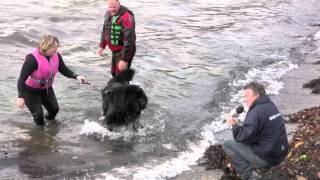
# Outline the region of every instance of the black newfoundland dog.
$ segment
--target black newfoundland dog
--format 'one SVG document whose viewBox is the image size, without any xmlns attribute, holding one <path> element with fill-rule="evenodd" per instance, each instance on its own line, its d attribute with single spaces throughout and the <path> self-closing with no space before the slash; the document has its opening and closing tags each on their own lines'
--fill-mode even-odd
<svg viewBox="0 0 320 180">
<path fill-rule="evenodd" d="M 102 97 L 103 105 L 102 103 L 103 113 L 104 117 L 105 115 L 105 120 L 109 130 L 112 131 L 114 127 L 117 127 L 132 124 L 135 131 L 138 127 L 143 128 L 139 122 L 139 117 L 142 110 L 146 108 L 148 101 L 148 99 L 143 89 L 136 85 L 128 84 L 133 78 L 135 71 L 132 69 L 126 69 L 120 74 L 114 77 L 109 81 L 107 85 L 102 91 Z"/>
</svg>

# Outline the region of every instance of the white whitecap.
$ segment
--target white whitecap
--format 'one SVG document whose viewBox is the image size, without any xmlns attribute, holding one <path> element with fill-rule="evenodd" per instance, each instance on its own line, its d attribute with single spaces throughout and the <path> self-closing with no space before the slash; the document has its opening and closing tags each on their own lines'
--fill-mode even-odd
<svg viewBox="0 0 320 180">
<path fill-rule="evenodd" d="M 132 136 L 133 131 L 128 131 L 125 127 L 123 128 L 118 129 L 116 132 L 110 131 L 105 127 L 98 123 L 94 121 L 91 121 L 87 119 L 88 120 L 85 120 L 84 124 L 81 129 L 80 134 L 83 135 L 89 136 L 93 136 L 101 140 L 104 140 L 105 138 L 112 139 L 118 139 L 129 140 Z"/>
</svg>

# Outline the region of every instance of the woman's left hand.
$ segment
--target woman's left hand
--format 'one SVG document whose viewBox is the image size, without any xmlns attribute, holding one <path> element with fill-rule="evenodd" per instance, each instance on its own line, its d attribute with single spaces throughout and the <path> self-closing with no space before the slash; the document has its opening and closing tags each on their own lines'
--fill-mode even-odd
<svg viewBox="0 0 320 180">
<path fill-rule="evenodd" d="M 79 74 L 76 78 L 78 79 L 81 84 L 85 83 L 86 81 L 85 77 L 84 77 L 80 75 Z"/>
</svg>

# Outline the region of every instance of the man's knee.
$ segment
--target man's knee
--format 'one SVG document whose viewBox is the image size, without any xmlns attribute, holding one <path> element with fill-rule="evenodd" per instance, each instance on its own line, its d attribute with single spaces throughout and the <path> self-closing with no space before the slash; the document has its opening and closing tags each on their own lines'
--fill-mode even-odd
<svg viewBox="0 0 320 180">
<path fill-rule="evenodd" d="M 222 145 L 223 150 L 229 149 L 228 150 L 233 148 L 235 144 L 235 141 L 233 140 L 227 139 L 229 140 L 224 140 L 223 144 Z"/>
<path fill-rule="evenodd" d="M 236 153 L 236 147 L 237 149 L 236 145 L 236 142 L 233 140 L 225 140 L 222 145 L 222 148 L 225 153 L 229 156 L 234 156 Z"/>
</svg>

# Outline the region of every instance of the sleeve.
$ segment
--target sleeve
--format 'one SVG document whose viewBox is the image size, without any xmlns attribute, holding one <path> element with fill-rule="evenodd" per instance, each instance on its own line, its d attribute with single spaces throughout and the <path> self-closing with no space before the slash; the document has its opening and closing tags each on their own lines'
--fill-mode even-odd
<svg viewBox="0 0 320 180">
<path fill-rule="evenodd" d="M 24 97 L 22 96 L 22 92 L 24 85 L 24 84 L 27 79 L 33 72 L 34 71 L 38 68 L 38 65 L 36 60 L 32 54 L 28 54 L 25 59 L 24 63 L 21 69 L 21 70 L 17 84 L 18 93 L 18 97 L 20 98 Z"/>
<path fill-rule="evenodd" d="M 124 47 L 121 52 L 122 59 L 127 62 L 129 61 L 130 55 L 130 54 L 132 51 L 133 46 L 135 42 L 135 21 L 133 16 L 128 12 L 126 12 L 122 17 L 122 25 L 123 43 Z"/>
<path fill-rule="evenodd" d="M 106 21 L 109 15 L 109 14 L 107 11 L 104 17 L 104 21 L 102 30 L 100 40 L 99 47 L 103 48 L 104 50 L 107 44 L 107 41 L 105 36 L 107 32 L 106 31 L 105 27 L 107 22 Z"/>
<path fill-rule="evenodd" d="M 75 78 L 79 75 L 76 74 L 66 66 L 63 60 L 61 55 L 58 52 L 59 60 L 59 69 L 58 69 L 60 73 L 69 78 L 70 78 L 77 79 Z"/>
<path fill-rule="evenodd" d="M 248 113 L 242 126 L 238 125 L 233 126 L 232 128 L 233 136 L 236 142 L 240 142 L 249 145 L 256 143 L 258 139 L 258 126 L 259 122 L 258 113 L 256 109 L 255 111 L 251 112 Z"/>
</svg>

